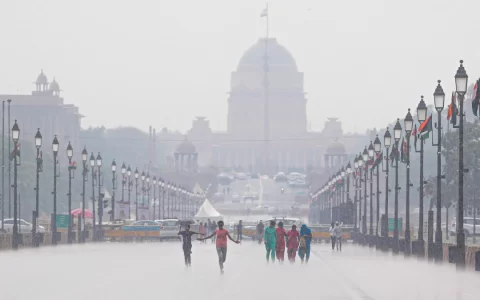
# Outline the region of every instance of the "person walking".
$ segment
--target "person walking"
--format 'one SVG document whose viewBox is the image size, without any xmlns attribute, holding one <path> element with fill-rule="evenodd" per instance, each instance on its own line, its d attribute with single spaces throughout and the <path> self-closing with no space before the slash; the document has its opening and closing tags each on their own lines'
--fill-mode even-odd
<svg viewBox="0 0 480 300">
<path fill-rule="evenodd" d="M 276 231 L 275 226 L 275 221 L 272 220 L 267 228 L 265 228 L 264 237 L 264 242 L 266 249 L 266 259 L 268 263 L 270 258 L 271 257 L 272 262 L 275 262 L 275 251 L 277 239 Z"/>
<path fill-rule="evenodd" d="M 237 240 L 242 241 L 243 237 L 243 227 L 242 220 L 239 220 L 239 222 L 237 226 Z"/>
<path fill-rule="evenodd" d="M 287 236 L 285 229 L 283 227 L 283 222 L 279 222 L 277 227 L 276 230 L 276 245 L 275 249 L 277 258 L 279 262 L 283 262 L 284 260 L 285 247 L 286 247 L 285 237 Z"/>
<path fill-rule="evenodd" d="M 333 221 L 329 230 L 329 231 L 331 239 L 332 252 L 335 248 L 335 244 L 336 240 L 335 242 L 336 237 L 335 232 L 335 227 Z"/>
<path fill-rule="evenodd" d="M 336 247 L 337 251 L 341 251 L 342 249 L 342 229 L 343 223 L 339 224 L 337 221 L 334 230 L 335 235 Z"/>
<path fill-rule="evenodd" d="M 305 262 L 308 263 L 310 256 L 310 246 L 312 237 L 311 230 L 305 225 L 307 224 L 302 224 L 300 231 L 300 238 L 299 255 L 301 259 L 302 264 L 303 263 L 305 258 Z"/>
<path fill-rule="evenodd" d="M 233 239 L 229 233 L 228 230 L 224 229 L 224 222 L 222 221 L 218 221 L 218 229 L 215 230 L 212 234 L 208 236 L 203 238 L 199 238 L 198 240 L 202 241 L 213 237 L 216 236 L 216 246 L 217 254 L 219 259 L 219 263 L 221 274 L 225 273 L 224 272 L 224 264 L 226 260 L 227 252 L 227 237 L 232 241 L 237 244 L 241 242 Z"/>
<path fill-rule="evenodd" d="M 298 249 L 299 243 L 299 232 L 298 232 L 295 224 L 293 224 L 291 229 L 287 234 L 287 253 L 289 261 L 293 263 L 295 260 L 296 253 Z"/>
<path fill-rule="evenodd" d="M 199 234 L 197 235 L 202 235 L 202 233 L 198 233 L 196 232 L 190 231 L 190 225 L 187 224 L 184 231 L 179 230 L 178 235 L 182 236 L 183 244 L 182 248 L 184 253 L 185 264 L 187 267 L 191 266 L 192 243 L 191 239 L 192 235 Z"/>
<path fill-rule="evenodd" d="M 261 244 L 262 240 L 263 240 L 264 230 L 265 230 L 264 225 L 261 219 L 259 223 L 258 223 L 256 228 L 257 234 L 258 243 Z"/>
</svg>

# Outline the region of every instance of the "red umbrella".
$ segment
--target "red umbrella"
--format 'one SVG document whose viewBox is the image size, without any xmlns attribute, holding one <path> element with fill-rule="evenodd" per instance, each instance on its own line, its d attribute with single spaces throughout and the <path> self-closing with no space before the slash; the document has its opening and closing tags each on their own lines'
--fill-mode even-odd
<svg viewBox="0 0 480 300">
<path fill-rule="evenodd" d="M 78 208 L 79 209 L 72 210 L 71 213 L 72 216 L 77 217 L 78 215 L 82 215 L 82 209 Z M 93 218 L 93 214 L 91 210 L 85 209 L 85 218 Z"/>
</svg>

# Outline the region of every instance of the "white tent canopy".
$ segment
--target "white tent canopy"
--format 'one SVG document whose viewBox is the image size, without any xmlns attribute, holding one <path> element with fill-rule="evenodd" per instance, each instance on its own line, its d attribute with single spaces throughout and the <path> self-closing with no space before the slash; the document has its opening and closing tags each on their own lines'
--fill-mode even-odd
<svg viewBox="0 0 480 300">
<path fill-rule="evenodd" d="M 213 207 L 208 199 L 205 199 L 204 203 L 202 204 L 194 218 L 194 220 L 206 220 L 208 219 L 217 221 L 223 219 L 222 215 Z"/>
</svg>

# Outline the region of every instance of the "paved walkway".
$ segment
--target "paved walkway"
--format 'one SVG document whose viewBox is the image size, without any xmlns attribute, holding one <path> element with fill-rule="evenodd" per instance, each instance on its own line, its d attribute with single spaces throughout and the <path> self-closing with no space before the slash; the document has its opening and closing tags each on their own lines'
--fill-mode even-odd
<svg viewBox="0 0 480 300">
<path fill-rule="evenodd" d="M 434 266 L 424 261 L 394 257 L 365 248 L 349 245 L 345 247 L 343 252 L 334 252 L 326 245 L 312 245 L 313 255 L 308 265 L 294 264 L 266 264 L 264 257 L 264 246 L 247 241 L 240 245 L 230 243 L 224 275 L 220 275 L 214 246 L 209 243 L 205 244 L 195 243 L 193 247 L 192 268 L 184 268 L 180 243 L 117 244 L 113 243 L 80 245 L 26 250 L 15 253 L 5 252 L 0 254 L 1 279 L 0 299 L 75 300 L 86 299 L 194 299 L 198 300 L 277 299 L 297 299 L 301 298 L 334 300 L 349 299 L 395 300 L 432 299 L 480 299 L 480 275 L 473 273 L 457 274 L 453 265 Z"/>
</svg>

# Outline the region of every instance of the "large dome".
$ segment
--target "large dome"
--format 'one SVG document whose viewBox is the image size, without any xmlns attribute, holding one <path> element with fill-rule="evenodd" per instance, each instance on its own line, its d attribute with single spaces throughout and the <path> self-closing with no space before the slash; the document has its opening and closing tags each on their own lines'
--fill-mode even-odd
<svg viewBox="0 0 480 300">
<path fill-rule="evenodd" d="M 263 70 L 264 65 L 265 47 L 267 45 L 267 51 L 269 67 L 270 70 L 281 69 L 283 70 L 297 72 L 297 66 L 295 60 L 290 52 L 286 48 L 279 44 L 275 38 L 261 38 L 243 54 L 238 64 L 237 71 L 242 71 Z"/>
</svg>

